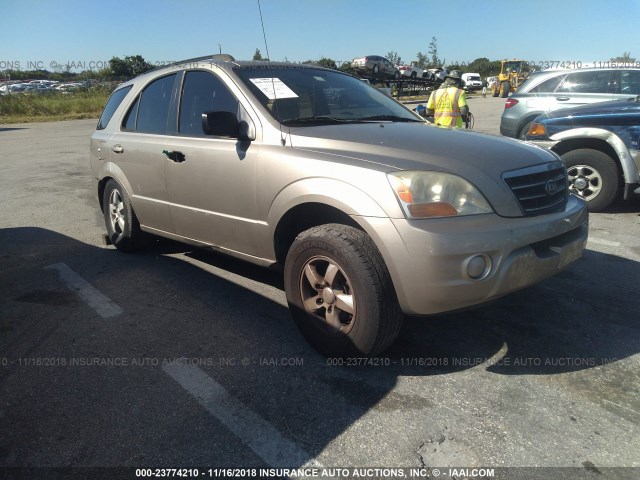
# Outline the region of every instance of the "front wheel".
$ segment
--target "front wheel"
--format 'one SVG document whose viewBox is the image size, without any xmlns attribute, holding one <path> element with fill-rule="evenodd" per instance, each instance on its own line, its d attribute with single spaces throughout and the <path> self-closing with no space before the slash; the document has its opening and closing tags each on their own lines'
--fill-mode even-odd
<svg viewBox="0 0 640 480">
<path fill-rule="evenodd" d="M 500 97 L 503 98 L 507 98 L 510 90 L 510 83 L 507 81 L 502 81 L 500 87 Z"/>
<path fill-rule="evenodd" d="M 366 356 L 378 354 L 389 346 L 399 334 L 404 316 L 400 310 L 391 279 L 381 255 L 371 239 L 365 232 L 349 226 L 336 224 L 327 224 L 312 228 L 298 235 L 288 252 L 285 264 L 285 288 L 287 299 L 294 321 L 307 341 L 322 354 L 329 356 Z"/>
<path fill-rule="evenodd" d="M 610 205 L 614 200 L 620 188 L 620 177 L 616 162 L 608 155 L 600 151 L 592 149 L 577 149 L 566 153 L 561 157 L 566 167 L 570 185 L 570 191 L 586 199 L 589 211 L 594 212 L 600 212 Z"/>
</svg>

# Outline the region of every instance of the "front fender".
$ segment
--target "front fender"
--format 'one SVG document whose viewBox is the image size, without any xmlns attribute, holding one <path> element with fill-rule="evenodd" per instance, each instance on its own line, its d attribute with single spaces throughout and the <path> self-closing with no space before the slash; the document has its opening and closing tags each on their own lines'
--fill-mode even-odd
<svg viewBox="0 0 640 480">
<path fill-rule="evenodd" d="M 617 156 L 623 172 L 625 183 L 632 184 L 640 183 L 640 177 L 633 158 L 629 150 L 622 139 L 617 135 L 609 130 L 589 127 L 566 130 L 558 133 L 549 138 L 554 142 L 560 143 L 564 141 L 578 139 L 597 139 L 605 141 L 613 148 Z"/>
<path fill-rule="evenodd" d="M 299 205 L 307 203 L 319 203 L 333 207 L 351 216 L 381 217 L 386 218 L 391 217 L 402 218 L 403 214 L 386 179 L 382 174 L 381 179 L 386 183 L 385 188 L 388 193 L 387 196 L 380 192 L 384 200 L 385 208 L 373 197 L 351 184 L 336 179 L 317 177 L 303 179 L 288 185 L 280 191 L 271 204 L 268 214 L 267 221 L 273 234 L 281 218 L 290 210 Z"/>
</svg>

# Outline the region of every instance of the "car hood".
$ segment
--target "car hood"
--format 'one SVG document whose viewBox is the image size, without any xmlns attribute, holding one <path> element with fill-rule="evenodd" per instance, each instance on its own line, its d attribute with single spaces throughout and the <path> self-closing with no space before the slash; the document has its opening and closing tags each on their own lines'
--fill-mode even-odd
<svg viewBox="0 0 640 480">
<path fill-rule="evenodd" d="M 291 130 L 291 143 L 294 148 L 331 154 L 368 168 L 375 168 L 383 171 L 402 170 L 434 170 L 454 173 L 465 176 L 465 172 L 478 172 L 500 177 L 502 172 L 535 165 L 556 159 L 550 152 L 512 139 L 476 133 L 467 130 L 436 127 L 427 123 L 372 122 L 368 123 L 297 128 Z"/>
<path fill-rule="evenodd" d="M 291 143 L 294 149 L 322 154 L 323 159 L 385 172 L 400 170 L 430 170 L 450 173 L 463 177 L 479 188 L 492 203 L 497 212 L 506 216 L 517 216 L 520 209 L 514 210 L 514 200 L 512 194 L 502 179 L 502 173 L 558 160 L 555 155 L 542 148 L 511 139 L 472 132 L 467 130 L 436 127 L 427 123 L 372 122 L 363 124 L 352 124 L 296 128 L 291 130 Z"/>
<path fill-rule="evenodd" d="M 627 114 L 640 114 L 640 103 L 634 100 L 625 99 L 621 100 L 593 103 L 571 108 L 567 108 L 553 111 L 539 116 L 536 121 L 550 120 L 555 119 L 569 117 L 584 117 L 598 115 Z"/>
</svg>

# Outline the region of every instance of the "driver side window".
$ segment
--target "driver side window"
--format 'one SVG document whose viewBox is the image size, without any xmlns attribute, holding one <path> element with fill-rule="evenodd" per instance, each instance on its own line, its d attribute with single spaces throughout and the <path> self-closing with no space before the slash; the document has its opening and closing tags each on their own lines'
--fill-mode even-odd
<svg viewBox="0 0 640 480">
<path fill-rule="evenodd" d="M 225 111 L 238 115 L 238 101 L 219 78 L 209 72 L 201 71 L 187 71 L 184 78 L 181 98 L 178 131 L 180 135 L 193 136 L 205 136 L 202 126 L 202 113 L 216 111 Z"/>
</svg>

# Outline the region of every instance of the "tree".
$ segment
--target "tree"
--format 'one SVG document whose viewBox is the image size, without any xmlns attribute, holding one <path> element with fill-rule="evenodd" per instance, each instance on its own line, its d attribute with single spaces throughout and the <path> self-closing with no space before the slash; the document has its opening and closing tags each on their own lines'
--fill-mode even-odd
<svg viewBox="0 0 640 480">
<path fill-rule="evenodd" d="M 123 59 L 114 56 L 109 62 L 109 67 L 114 77 L 119 78 L 130 78 L 141 74 L 154 68 L 152 65 L 139 55 L 127 56 Z"/>
<path fill-rule="evenodd" d="M 436 68 L 443 65 L 443 63 L 438 56 L 437 37 L 433 36 L 431 41 L 429 44 L 428 54 L 431 55 L 431 60 L 429 64 L 429 68 Z"/>
<path fill-rule="evenodd" d="M 636 60 L 633 56 L 632 58 L 630 52 L 623 52 L 623 55 L 618 57 L 613 58 L 609 61 L 613 62 L 627 64 L 631 64 L 636 63 Z"/>
<path fill-rule="evenodd" d="M 260 51 L 257 47 L 253 56 L 253 60 L 256 61 L 269 61 L 269 58 L 263 57 Z"/>
<path fill-rule="evenodd" d="M 386 58 L 394 65 L 400 65 L 402 64 L 402 60 L 398 53 L 394 51 L 387 53 Z"/>
<path fill-rule="evenodd" d="M 321 57 L 321 59 L 315 63 L 321 66 L 337 70 L 338 68 L 335 61 L 329 58 L 323 57 Z"/>
<path fill-rule="evenodd" d="M 500 61 L 490 61 L 488 58 L 482 57 L 476 59 L 467 66 L 465 70 L 468 72 L 479 73 L 483 77 L 492 76 L 497 74 L 500 70 Z"/>
<path fill-rule="evenodd" d="M 425 69 L 427 67 L 428 61 L 427 63 L 428 58 L 426 55 L 421 52 L 418 52 L 416 56 L 417 59 L 415 63 L 417 67 L 421 69 Z"/>
<path fill-rule="evenodd" d="M 342 72 L 347 73 L 354 76 L 357 76 L 357 73 L 355 69 L 353 69 L 350 62 L 344 62 L 340 65 L 339 70 Z"/>
</svg>

